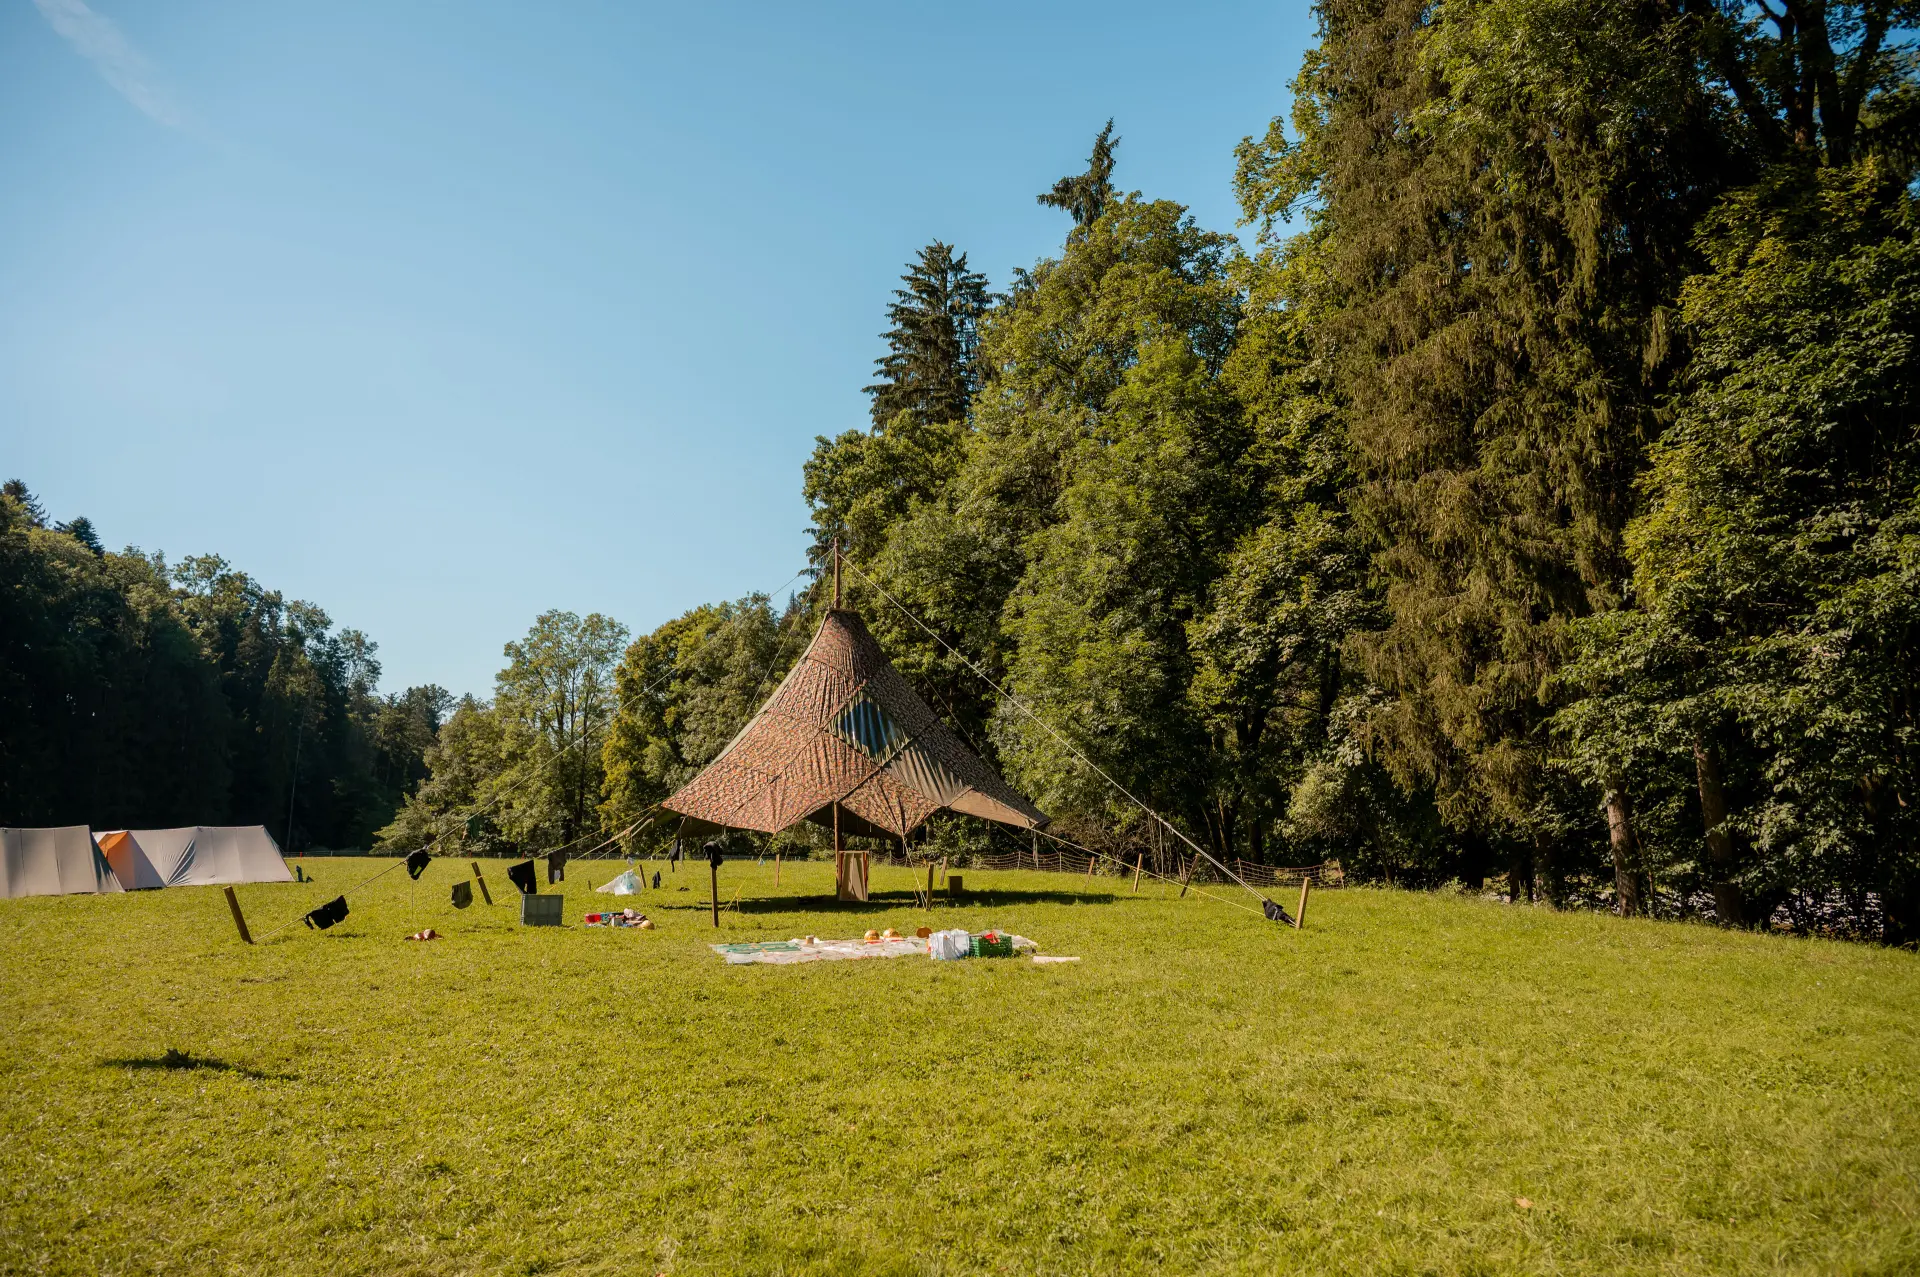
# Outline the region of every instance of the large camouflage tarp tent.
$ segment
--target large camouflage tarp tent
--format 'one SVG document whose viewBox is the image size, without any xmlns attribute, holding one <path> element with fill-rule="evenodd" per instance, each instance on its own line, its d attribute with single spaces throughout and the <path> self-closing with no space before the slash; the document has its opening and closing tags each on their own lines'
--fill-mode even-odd
<svg viewBox="0 0 1920 1277">
<path fill-rule="evenodd" d="M 685 818 L 683 834 L 735 828 L 771 833 L 808 821 L 835 831 L 840 898 L 866 900 L 866 853 L 845 853 L 838 844 L 838 835 L 905 838 L 935 812 L 950 810 L 1025 829 L 1045 827 L 1049 819 L 966 746 L 890 665 L 856 613 L 837 608 L 828 611 L 811 643 L 771 697 L 712 763 L 662 805 Z"/>
</svg>

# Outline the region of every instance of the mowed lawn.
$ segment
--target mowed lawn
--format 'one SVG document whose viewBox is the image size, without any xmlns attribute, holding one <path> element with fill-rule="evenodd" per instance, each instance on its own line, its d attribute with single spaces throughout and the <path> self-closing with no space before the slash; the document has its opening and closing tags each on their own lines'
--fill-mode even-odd
<svg viewBox="0 0 1920 1277">
<path fill-rule="evenodd" d="M 1053 873 L 971 873 L 975 904 L 936 911 L 937 924 L 1008 927 L 1082 963 L 878 961 L 729 967 L 711 952 L 705 866 L 685 866 L 636 901 L 659 921 L 652 933 L 579 926 L 615 865 L 572 866 L 565 929 L 521 929 L 499 862 L 485 862 L 499 905 L 454 912 L 446 898 L 466 862 L 436 861 L 417 886 L 399 871 L 350 896 L 352 917 L 325 935 L 298 926 L 250 949 L 239 943 L 218 889 L 0 902 L 0 1271 L 30 1273 L 1082 1273 L 1920 1272 L 1920 959 L 1907 953 L 1368 889 L 1318 893 L 1300 934 L 1212 900 Z M 829 865 L 725 867 L 723 939 L 830 937 L 929 921 L 908 902 L 910 870 L 877 868 L 871 909 L 833 906 Z M 239 890 L 256 935 L 347 888 L 382 862 L 306 860 L 318 883 Z M 425 945 L 401 937 L 426 924 L 447 934 Z"/>
</svg>

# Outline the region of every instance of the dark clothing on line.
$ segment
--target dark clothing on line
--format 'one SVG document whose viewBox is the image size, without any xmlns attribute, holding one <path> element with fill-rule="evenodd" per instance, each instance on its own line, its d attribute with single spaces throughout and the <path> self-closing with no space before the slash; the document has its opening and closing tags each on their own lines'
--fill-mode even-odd
<svg viewBox="0 0 1920 1277">
<path fill-rule="evenodd" d="M 550 886 L 564 880 L 565 868 L 568 858 L 568 853 L 564 851 L 556 851 L 548 854 L 547 859 L 547 880 Z"/>
<path fill-rule="evenodd" d="M 350 910 L 343 895 L 307 913 L 304 920 L 309 928 L 325 930 L 346 918 Z"/>
<path fill-rule="evenodd" d="M 410 878 L 417 880 L 428 866 L 431 860 L 430 853 L 423 849 L 419 849 L 409 854 L 405 862 Z"/>
<path fill-rule="evenodd" d="M 451 894 L 451 903 L 457 909 L 464 909 L 471 905 L 473 897 L 471 884 L 464 880 L 453 883 Z"/>
<path fill-rule="evenodd" d="M 518 888 L 522 894 L 537 894 L 537 879 L 533 862 L 529 860 L 510 866 L 506 871 L 506 875 L 512 884 Z"/>
</svg>

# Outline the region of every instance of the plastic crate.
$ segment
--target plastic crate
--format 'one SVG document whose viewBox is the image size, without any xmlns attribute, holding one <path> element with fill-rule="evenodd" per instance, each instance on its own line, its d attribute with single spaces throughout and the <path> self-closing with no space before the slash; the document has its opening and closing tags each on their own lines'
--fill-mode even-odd
<svg viewBox="0 0 1920 1277">
<path fill-rule="evenodd" d="M 521 898 L 521 923 L 527 926 L 559 926 L 563 924 L 564 894 L 539 895 L 523 894 Z"/>
<path fill-rule="evenodd" d="M 976 935 L 971 938 L 971 957 L 1012 957 L 1014 951 L 1011 936 L 1001 935 L 995 940 L 990 941 L 981 936 Z"/>
</svg>

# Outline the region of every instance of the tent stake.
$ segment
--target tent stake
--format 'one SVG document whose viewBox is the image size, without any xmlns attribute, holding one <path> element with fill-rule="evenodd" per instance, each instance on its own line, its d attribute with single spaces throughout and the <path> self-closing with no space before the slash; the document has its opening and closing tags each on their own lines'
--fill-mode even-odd
<svg viewBox="0 0 1920 1277">
<path fill-rule="evenodd" d="M 493 904 L 489 890 L 476 858 L 470 862 L 474 876 L 478 883 L 485 903 L 490 906 Z"/>
<path fill-rule="evenodd" d="M 254 943 L 244 918 L 234 890 L 232 886 L 226 886 L 224 891 L 225 896 L 241 939 L 250 946 Z"/>
<path fill-rule="evenodd" d="M 1298 906 L 1295 915 L 1295 929 L 1303 929 L 1310 889 L 1311 881 L 1310 877 L 1304 874 Z"/>
<path fill-rule="evenodd" d="M 1135 874 L 1133 878 L 1133 894 L 1138 895 L 1140 881 L 1144 865 L 1144 851 L 1142 851 L 1137 858 Z"/>
<path fill-rule="evenodd" d="M 1180 898 L 1184 898 L 1190 884 L 1191 878 L 1197 864 L 1198 857 L 1189 857 L 1182 876 Z"/>
</svg>

